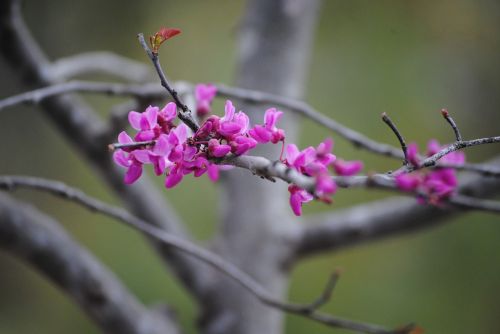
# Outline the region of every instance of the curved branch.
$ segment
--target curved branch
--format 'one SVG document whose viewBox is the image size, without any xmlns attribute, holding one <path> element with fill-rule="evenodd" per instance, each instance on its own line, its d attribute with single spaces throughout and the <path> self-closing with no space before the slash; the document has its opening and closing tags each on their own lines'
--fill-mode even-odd
<svg viewBox="0 0 500 334">
<path fill-rule="evenodd" d="M 311 304 L 302 304 L 288 303 L 275 298 L 261 285 L 257 281 L 230 262 L 188 241 L 166 232 L 132 215 L 120 208 L 112 206 L 87 195 L 78 189 L 70 187 L 61 182 L 32 177 L 16 176 L 1 176 L 0 181 L 0 188 L 11 191 L 21 187 L 48 192 L 52 194 L 74 202 L 92 211 L 100 213 L 113 218 L 163 243 L 173 247 L 211 266 L 232 279 L 264 304 L 282 311 L 306 317 L 329 326 L 342 328 L 373 334 L 409 333 L 413 326 L 407 326 L 401 329 L 389 330 L 379 326 L 345 319 L 318 312 L 317 308 L 325 303 L 325 299 L 329 298 L 334 285 L 332 281 L 336 281 L 336 275 L 331 279 L 320 298 Z"/>
<path fill-rule="evenodd" d="M 32 207 L 15 200 L 4 194 L 0 194 L 0 249 L 26 262 L 35 268 L 48 279 L 52 281 L 80 306 L 83 311 L 106 333 L 124 334 L 162 334 L 179 332 L 174 323 L 163 314 L 146 308 L 126 289 L 118 279 L 91 254 L 70 237 L 59 225 L 56 221 Z"/>
<path fill-rule="evenodd" d="M 103 51 L 87 52 L 56 60 L 50 66 L 51 75 L 58 80 L 66 80 L 84 74 L 94 73 L 101 74 L 109 74 L 122 79 L 132 82 L 146 82 L 152 79 L 153 74 L 149 67 L 142 63 L 116 54 L 111 52 Z"/>
</svg>

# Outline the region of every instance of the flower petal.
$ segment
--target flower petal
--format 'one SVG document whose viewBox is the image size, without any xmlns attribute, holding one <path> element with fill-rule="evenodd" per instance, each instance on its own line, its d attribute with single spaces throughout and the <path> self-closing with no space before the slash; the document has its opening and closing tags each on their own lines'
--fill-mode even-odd
<svg viewBox="0 0 500 334">
<path fill-rule="evenodd" d="M 131 184 L 135 182 L 142 174 L 142 164 L 138 163 L 132 163 L 128 169 L 125 175 L 124 182 L 127 184 Z"/>
</svg>

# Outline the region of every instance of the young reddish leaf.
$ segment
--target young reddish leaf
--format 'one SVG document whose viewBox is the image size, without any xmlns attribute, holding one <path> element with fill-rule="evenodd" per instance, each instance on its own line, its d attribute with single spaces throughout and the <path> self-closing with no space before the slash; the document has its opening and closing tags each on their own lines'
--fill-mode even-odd
<svg viewBox="0 0 500 334">
<path fill-rule="evenodd" d="M 153 54 L 157 54 L 162 43 L 171 38 L 181 33 L 181 30 L 174 28 L 168 28 L 162 27 L 161 29 L 152 36 L 150 36 L 150 41 Z"/>
</svg>

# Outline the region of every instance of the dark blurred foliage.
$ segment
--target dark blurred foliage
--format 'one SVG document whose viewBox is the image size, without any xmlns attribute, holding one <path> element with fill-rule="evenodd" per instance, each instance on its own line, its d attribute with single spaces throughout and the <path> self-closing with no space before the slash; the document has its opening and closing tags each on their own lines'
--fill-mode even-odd
<svg viewBox="0 0 500 334">
<path fill-rule="evenodd" d="M 500 133 L 500 65 L 500 2 L 495 0 L 351 1 L 331 1 L 324 2 L 314 48 L 307 100 L 320 111 L 376 139 L 395 144 L 395 138 L 379 119 L 380 112 L 388 112 L 410 142 L 415 140 L 422 146 L 433 136 L 444 142 L 452 140 L 452 132 L 437 111 L 447 107 L 460 126 L 466 138 L 496 135 Z M 291 300 L 308 301 L 317 295 L 329 272 L 337 266 L 345 269 L 333 299 L 325 309 L 340 315 L 390 325 L 416 321 L 430 333 L 499 333 L 498 316 L 500 309 L 500 217 L 477 213 L 464 215 L 434 229 L 345 250 L 305 261 L 294 270 L 291 288 Z M 91 50 L 108 50 L 147 62 L 135 38 L 137 32 L 152 33 L 162 25 L 180 27 L 184 32 L 162 50 L 162 60 L 171 78 L 200 82 L 209 81 L 231 83 L 235 67 L 235 49 L 238 24 L 245 5 L 242 1 L 45 1 L 25 1 L 24 10 L 27 21 L 35 36 L 51 59 Z M 78 241 L 88 247 L 105 263 L 146 303 L 167 302 L 175 307 L 185 328 L 194 333 L 194 305 L 140 236 L 116 223 L 45 195 L 20 191 L 19 196 L 59 219 Z M 0 112 L 0 173 L 37 175 L 65 181 L 107 201 L 117 201 L 35 107 L 17 107 Z M 96 329 L 69 299 L 29 268 L 0 252 L 0 333 L 98 333 Z M 174 203 L 194 234 L 201 239 L 207 239 L 214 230 L 217 208 L 217 186 L 198 180 L 163 193 Z M 383 171 L 397 167 L 399 163 L 353 149 L 351 145 L 333 135 L 339 156 L 364 159 L 368 170 Z M 313 204 L 306 209 L 307 214 L 385 197 L 386 193 L 355 190 L 339 192 L 333 205 Z M 287 333 L 341 333 L 290 315 L 287 319 Z M 0 98 L 22 91 L 17 77 L 0 61 Z M 330 133 L 305 120 L 301 145 L 316 144 Z M 91 96 L 89 100 L 105 118 L 113 105 L 123 99 Z M 498 145 L 469 149 L 468 156 L 471 161 L 480 161 L 500 151 Z M 89 76 L 85 79 L 110 79 L 102 76 Z"/>
</svg>

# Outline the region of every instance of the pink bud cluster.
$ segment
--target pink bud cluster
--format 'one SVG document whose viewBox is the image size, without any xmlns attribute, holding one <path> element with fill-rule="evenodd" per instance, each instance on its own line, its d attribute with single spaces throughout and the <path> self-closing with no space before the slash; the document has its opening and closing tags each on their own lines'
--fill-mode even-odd
<svg viewBox="0 0 500 334">
<path fill-rule="evenodd" d="M 286 156 L 284 163 L 288 166 L 296 170 L 305 175 L 314 177 L 316 181 L 314 195 L 301 188 L 294 184 L 290 185 L 288 189 L 290 193 L 290 205 L 295 215 L 300 216 L 302 212 L 302 203 L 308 202 L 315 198 L 328 203 L 332 202 L 330 198 L 336 191 L 337 187 L 329 172 L 329 167 L 333 168 L 336 174 L 342 176 L 351 176 L 359 172 L 363 167 L 362 161 L 353 161 L 347 162 L 337 158 L 332 152 L 333 144 L 333 139 L 327 138 L 315 148 L 313 147 L 308 147 L 300 152 L 295 144 L 288 144 L 286 148 Z"/>
<path fill-rule="evenodd" d="M 134 183 L 142 174 L 144 165 L 151 164 L 156 175 L 166 175 L 165 182 L 166 188 L 171 188 L 180 183 L 185 175 L 193 174 L 196 178 L 206 173 L 212 181 L 217 181 L 220 170 L 231 166 L 222 166 L 214 163 L 231 154 L 237 156 L 245 154 L 260 144 L 272 143 L 284 145 L 285 133 L 283 129 L 278 128 L 277 124 L 284 113 L 274 108 L 267 109 L 264 116 L 264 123 L 250 127 L 249 118 L 243 111 L 237 112 L 231 101 L 226 101 L 224 117 L 210 115 L 212 101 L 216 94 L 216 88 L 212 85 L 198 85 L 194 91 L 197 102 L 197 114 L 205 119 L 194 135 L 185 124 L 175 125 L 173 122 L 177 114 L 177 106 L 173 103 L 169 103 L 162 109 L 151 105 L 142 113 L 131 111 L 128 117 L 130 124 L 137 132 L 132 138 L 124 131 L 119 134 L 118 139 L 121 148 L 115 151 L 113 158 L 117 164 L 127 169 L 124 181 L 128 184 Z M 333 142 L 330 138 L 315 147 L 309 147 L 300 152 L 295 144 L 286 145 L 286 158 L 282 159 L 287 166 L 315 179 L 315 188 L 313 194 L 294 184 L 289 186 L 290 202 L 293 212 L 297 215 L 301 215 L 302 203 L 310 201 L 315 198 L 325 202 L 329 202 L 337 187 L 329 172 L 330 167 L 337 175 L 348 176 L 358 173 L 362 168 L 362 163 L 358 161 L 345 162 L 332 154 Z"/>
<path fill-rule="evenodd" d="M 403 173 L 396 175 L 395 179 L 397 187 L 404 191 L 416 191 L 423 195 L 418 197 L 419 202 L 424 203 L 428 202 L 432 204 L 440 204 L 442 200 L 447 198 L 453 193 L 457 186 L 458 182 L 455 170 L 451 168 L 438 168 L 424 172 L 420 170 L 410 173 Z M 460 151 L 450 152 L 440 160 L 445 163 L 462 164 L 465 162 L 465 154 Z M 412 142 L 408 147 L 407 152 L 408 161 L 414 166 L 420 166 L 420 161 L 418 154 L 418 145 Z M 442 148 L 437 140 L 433 139 L 428 142 L 426 155 L 429 157 L 437 153 Z"/>
</svg>

